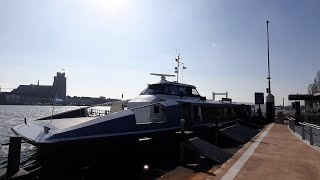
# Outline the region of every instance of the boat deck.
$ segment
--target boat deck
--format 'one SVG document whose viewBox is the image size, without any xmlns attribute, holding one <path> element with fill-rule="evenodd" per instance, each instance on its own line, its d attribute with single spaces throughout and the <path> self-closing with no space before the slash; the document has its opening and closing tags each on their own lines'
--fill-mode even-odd
<svg viewBox="0 0 320 180">
<path fill-rule="evenodd" d="M 234 179 L 245 180 L 268 179 L 273 180 L 277 179 L 281 180 L 304 179 L 320 179 L 320 151 L 318 147 L 310 145 L 303 141 L 295 134 L 289 130 L 288 125 L 282 124 L 276 124 L 274 123 L 267 126 L 249 142 L 235 154 L 225 163 L 217 167 L 215 167 L 205 172 L 195 172 L 187 168 L 179 167 L 160 178 L 161 180 L 166 179 L 190 179 L 194 180 L 203 179 L 220 179 L 227 180 Z"/>
</svg>

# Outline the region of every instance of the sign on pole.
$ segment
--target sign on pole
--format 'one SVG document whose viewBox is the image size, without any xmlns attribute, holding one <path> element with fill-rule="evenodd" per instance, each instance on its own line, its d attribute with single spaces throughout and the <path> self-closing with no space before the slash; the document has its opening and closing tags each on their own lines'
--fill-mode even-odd
<svg viewBox="0 0 320 180">
<path fill-rule="evenodd" d="M 256 92 L 255 93 L 255 104 L 264 104 L 264 93 Z"/>
</svg>

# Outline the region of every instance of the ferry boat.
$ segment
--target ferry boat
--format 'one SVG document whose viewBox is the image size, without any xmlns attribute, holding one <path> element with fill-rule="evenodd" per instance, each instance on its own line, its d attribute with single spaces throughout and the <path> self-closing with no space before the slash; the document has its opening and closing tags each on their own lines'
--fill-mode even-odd
<svg viewBox="0 0 320 180">
<path fill-rule="evenodd" d="M 230 101 L 218 101 L 208 100 L 199 94 L 195 86 L 176 82 L 167 81 L 166 77 L 172 75 L 158 74 L 151 74 L 161 76 L 161 81 L 150 84 L 136 97 L 127 101 L 120 101 L 99 105 L 99 107 L 107 106 L 111 107 L 110 111 L 103 111 L 95 109 L 95 107 L 87 107 L 58 114 L 34 120 L 30 120 L 26 121 L 22 124 L 12 127 L 13 132 L 20 136 L 25 140 L 37 146 L 75 142 L 85 142 L 101 140 L 114 140 L 115 138 L 136 139 L 147 137 L 151 137 L 156 134 L 172 133 L 180 130 L 181 126 L 181 119 L 184 120 L 186 130 L 201 126 L 223 126 L 224 124 L 240 120 L 248 120 L 251 115 L 251 106 L 247 104 L 233 103 Z"/>
<path fill-rule="evenodd" d="M 196 132 L 200 132 L 204 129 L 215 127 L 223 127 L 236 122 L 241 121 L 250 120 L 252 108 L 250 104 L 238 103 L 233 103 L 231 99 L 225 98 L 220 101 L 209 100 L 199 94 L 196 87 L 192 85 L 180 83 L 178 81 L 168 81 L 165 77 L 172 77 L 176 75 L 159 74 L 151 73 L 151 75 L 160 76 L 161 80 L 158 82 L 149 84 L 138 96 L 130 100 L 113 102 L 99 105 L 95 107 L 87 107 L 58 114 L 34 120 L 27 120 L 22 124 L 12 127 L 12 131 L 30 143 L 36 146 L 44 146 L 62 144 L 96 142 L 115 142 L 116 139 L 137 141 L 143 139 L 150 139 L 156 136 L 174 133 L 181 130 L 181 122 L 184 129 Z M 178 55 L 176 71 L 178 78 L 179 72 L 180 59 Z M 110 106 L 109 110 L 102 110 L 101 107 Z"/>
</svg>

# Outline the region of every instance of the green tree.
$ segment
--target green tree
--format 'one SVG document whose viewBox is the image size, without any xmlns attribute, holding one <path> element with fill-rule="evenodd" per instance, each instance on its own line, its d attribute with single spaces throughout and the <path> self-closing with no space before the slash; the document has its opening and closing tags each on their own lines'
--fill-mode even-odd
<svg viewBox="0 0 320 180">
<path fill-rule="evenodd" d="M 316 74 L 316 77 L 314 78 L 314 82 L 310 84 L 309 83 L 308 89 L 308 93 L 311 94 L 320 93 L 320 72 L 319 70 Z"/>
</svg>

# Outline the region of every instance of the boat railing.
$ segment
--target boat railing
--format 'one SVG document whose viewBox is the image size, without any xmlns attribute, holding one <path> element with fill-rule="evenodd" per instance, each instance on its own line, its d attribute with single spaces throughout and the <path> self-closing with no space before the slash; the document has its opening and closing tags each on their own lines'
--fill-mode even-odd
<svg viewBox="0 0 320 180">
<path fill-rule="evenodd" d="M 93 116 L 104 116 L 110 114 L 111 112 L 112 111 L 108 110 L 95 109 L 94 106 L 92 107 L 88 107 L 87 110 L 87 115 L 92 117 Z M 160 102 L 156 102 L 156 103 L 149 104 L 136 107 L 129 109 L 134 111 L 140 109 L 141 109 L 146 107 L 155 105 L 160 104 Z"/>
<path fill-rule="evenodd" d="M 104 116 L 108 114 L 110 114 L 110 110 L 105 110 L 90 108 L 87 109 L 88 116 Z"/>
<path fill-rule="evenodd" d="M 309 133 L 310 136 L 309 139 L 310 145 L 314 145 L 313 129 L 320 130 L 320 126 L 313 124 L 305 122 L 300 122 L 297 124 L 301 125 L 301 130 L 302 128 L 301 134 L 302 140 L 305 140 L 306 138 L 305 132 L 306 134 L 306 132 Z M 295 132 L 295 119 L 291 117 L 286 118 L 289 120 L 289 126 L 292 131 Z M 307 130 L 307 128 L 309 128 L 309 132 Z"/>
<path fill-rule="evenodd" d="M 156 103 L 152 103 L 140 106 L 128 109 L 131 110 L 135 110 L 143 108 L 150 106 L 157 105 L 157 104 L 161 105 L 161 102 L 154 102 Z"/>
</svg>

